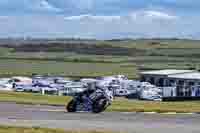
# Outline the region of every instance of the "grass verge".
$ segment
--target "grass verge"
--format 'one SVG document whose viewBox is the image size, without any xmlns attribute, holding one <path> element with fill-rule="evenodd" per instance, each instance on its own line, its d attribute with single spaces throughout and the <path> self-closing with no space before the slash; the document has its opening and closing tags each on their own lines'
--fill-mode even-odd
<svg viewBox="0 0 200 133">
<path fill-rule="evenodd" d="M 18 127 L 4 126 L 0 126 L 0 133 L 112 133 L 108 131 L 81 131 L 83 130 L 79 131 L 67 131 L 59 129 L 54 129 L 42 128 L 36 127 L 28 128 L 22 127 Z"/>
<path fill-rule="evenodd" d="M 117 98 L 107 110 L 107 111 L 112 112 L 110 111 L 119 112 L 136 112 L 134 111 L 141 112 L 157 112 L 161 113 L 168 112 L 189 113 L 194 113 L 200 112 L 200 101 L 177 102 L 164 102 L 146 101 L 130 100 L 122 98 Z M 71 99 L 71 97 L 61 96 L 51 96 L 36 94 L 26 93 L 6 92 L 0 92 L 0 102 L 15 102 L 19 104 L 32 104 L 51 105 L 55 105 L 62 106 L 67 104 Z"/>
</svg>

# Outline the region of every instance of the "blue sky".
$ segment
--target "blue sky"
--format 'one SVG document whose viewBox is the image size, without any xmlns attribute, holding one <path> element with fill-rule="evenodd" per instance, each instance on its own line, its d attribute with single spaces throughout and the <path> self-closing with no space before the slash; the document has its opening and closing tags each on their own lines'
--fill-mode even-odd
<svg viewBox="0 0 200 133">
<path fill-rule="evenodd" d="M 149 37 L 169 37 L 190 38 L 199 39 L 200 33 L 199 27 L 200 17 L 200 0 L 0 0 L 0 37 L 22 37 L 26 36 L 37 37 L 69 37 L 92 38 L 102 39 L 136 37 L 148 38 Z"/>
</svg>

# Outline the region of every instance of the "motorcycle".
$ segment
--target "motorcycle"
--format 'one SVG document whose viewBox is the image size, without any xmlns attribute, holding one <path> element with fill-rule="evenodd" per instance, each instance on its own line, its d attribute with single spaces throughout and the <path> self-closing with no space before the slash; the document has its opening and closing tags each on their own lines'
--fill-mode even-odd
<svg viewBox="0 0 200 133">
<path fill-rule="evenodd" d="M 111 105 L 112 102 L 114 97 L 113 96 L 113 92 L 111 88 L 104 89 L 100 88 L 93 90 L 85 90 L 84 92 L 76 94 L 71 101 L 67 104 L 66 109 L 69 112 L 87 112 L 100 113 L 106 110 L 107 107 Z"/>
</svg>

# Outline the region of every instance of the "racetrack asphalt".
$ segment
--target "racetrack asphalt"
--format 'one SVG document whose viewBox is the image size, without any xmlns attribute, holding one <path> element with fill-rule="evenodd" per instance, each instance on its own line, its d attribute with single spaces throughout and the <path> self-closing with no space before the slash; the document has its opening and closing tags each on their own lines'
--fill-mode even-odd
<svg viewBox="0 0 200 133">
<path fill-rule="evenodd" d="M 107 130 L 119 132 L 124 133 L 180 133 L 200 133 L 200 115 L 196 114 L 146 114 L 142 113 L 104 112 L 99 114 L 85 113 L 70 113 L 66 112 L 64 107 L 47 106 L 33 105 L 26 105 L 10 103 L 0 103 L 0 125 L 19 126 L 35 127 L 60 128 L 68 130 Z"/>
</svg>

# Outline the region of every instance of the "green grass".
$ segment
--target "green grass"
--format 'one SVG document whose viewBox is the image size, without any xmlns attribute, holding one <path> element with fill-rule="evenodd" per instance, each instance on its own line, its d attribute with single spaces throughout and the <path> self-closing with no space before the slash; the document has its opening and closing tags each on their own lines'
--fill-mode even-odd
<svg viewBox="0 0 200 133">
<path fill-rule="evenodd" d="M 200 101 L 196 101 L 182 102 L 165 102 L 147 101 L 130 100 L 126 99 L 119 99 L 115 101 L 114 101 L 111 107 L 109 107 L 107 111 L 112 111 L 129 112 L 157 112 L 161 113 L 168 112 L 176 112 L 183 113 L 200 112 Z"/>
<path fill-rule="evenodd" d="M 200 101 L 179 102 L 162 102 L 148 101 L 144 101 L 130 100 L 122 98 L 117 98 L 107 110 L 107 111 L 134 112 L 136 111 L 141 112 L 155 112 L 153 111 L 160 112 L 182 112 L 180 113 L 189 112 L 200 112 Z M 1 92 L 0 95 L 0 101 L 3 102 L 15 102 L 19 104 L 33 104 L 52 105 L 59 105 L 63 106 L 67 104 L 71 99 L 71 97 L 61 96 L 51 96 L 36 94 L 26 93 L 6 92 Z"/>
<path fill-rule="evenodd" d="M 126 75 L 130 78 L 134 79 L 139 77 L 138 72 L 139 71 L 155 69 L 189 69 L 193 68 L 198 69 L 200 68 L 200 41 L 192 40 L 172 40 L 168 39 L 156 40 L 147 39 L 143 40 L 139 39 L 137 40 L 109 41 L 89 41 L 87 45 L 83 43 L 82 45 L 86 45 L 82 50 L 92 47 L 95 45 L 102 47 L 96 47 L 94 50 L 88 49 L 88 51 L 93 53 L 93 55 L 89 54 L 83 53 L 81 54 L 76 51 L 80 51 L 80 47 L 75 45 L 80 43 L 79 41 L 75 41 L 74 48 L 71 52 L 65 52 L 61 51 L 53 52 L 26 52 L 16 51 L 11 48 L 0 48 L 0 76 L 15 75 L 30 75 L 33 73 L 59 75 L 69 76 L 76 77 L 91 77 L 111 75 L 122 74 Z M 127 50 L 127 54 L 121 55 L 119 49 L 119 54 L 111 55 L 106 54 L 102 51 L 97 54 L 95 50 L 100 51 L 102 48 L 110 46 L 115 47 L 108 50 L 117 53 L 119 48 L 124 47 L 132 50 L 129 56 L 130 51 Z M 64 45 L 59 45 L 59 43 L 55 45 L 60 49 L 67 48 L 67 43 Z"/>
<path fill-rule="evenodd" d="M 59 105 L 65 105 L 71 98 L 72 97 L 60 96 L 51 96 L 38 94 L 26 93 L 18 92 L 20 93 L 14 92 L 0 92 L 0 101 L 5 102 L 15 102 L 21 104 L 42 104 Z"/>
<path fill-rule="evenodd" d="M 134 57 L 124 56 L 111 56 L 89 55 L 83 55 L 73 54 L 66 57 L 61 54 L 65 54 L 60 52 L 60 56 L 55 57 L 57 53 L 46 53 L 40 58 L 36 56 L 37 53 L 22 53 L 15 53 L 14 55 L 10 55 L 5 57 L 0 56 L 0 75 L 3 76 L 24 75 L 29 76 L 33 73 L 43 74 L 60 75 L 76 77 L 90 77 L 105 76 L 110 75 L 123 74 L 127 76 L 132 79 L 136 79 L 140 76 L 138 74 L 139 70 L 162 69 L 184 69 L 199 68 L 200 64 L 200 58 L 182 57 L 178 57 L 156 56 L 138 56 Z"/>
<path fill-rule="evenodd" d="M 111 133 L 111 131 L 88 131 L 84 130 L 86 131 L 81 130 L 80 132 L 80 130 L 68 131 L 60 129 L 50 129 L 46 128 L 34 127 L 30 128 L 29 126 L 29 128 L 23 127 L 18 127 L 4 126 L 0 126 L 0 133 Z"/>
<path fill-rule="evenodd" d="M 110 75 L 123 74 L 129 76 L 129 78 L 134 78 L 137 76 L 137 72 L 136 68 L 131 65 L 112 63 L 90 63 L 70 62 L 64 62 L 50 61 L 20 60 L 16 60 L 12 59 L 14 60 L 0 60 L 0 75 L 31 75 L 32 73 L 45 74 L 58 75 L 71 76 L 90 77 L 105 76 Z"/>
<path fill-rule="evenodd" d="M 196 40 L 183 40 L 185 39 L 179 40 L 163 39 L 162 40 L 150 39 L 140 39 L 136 40 L 132 40 L 118 41 L 111 42 L 107 41 L 105 41 L 102 43 L 108 44 L 113 46 L 117 46 L 129 48 L 147 49 L 149 49 L 164 48 L 169 49 L 167 48 L 176 49 L 185 49 L 192 48 L 199 49 L 200 47 L 200 41 Z M 98 44 L 101 45 L 102 41 L 101 43 Z M 157 43 L 154 43 L 155 42 Z"/>
</svg>

